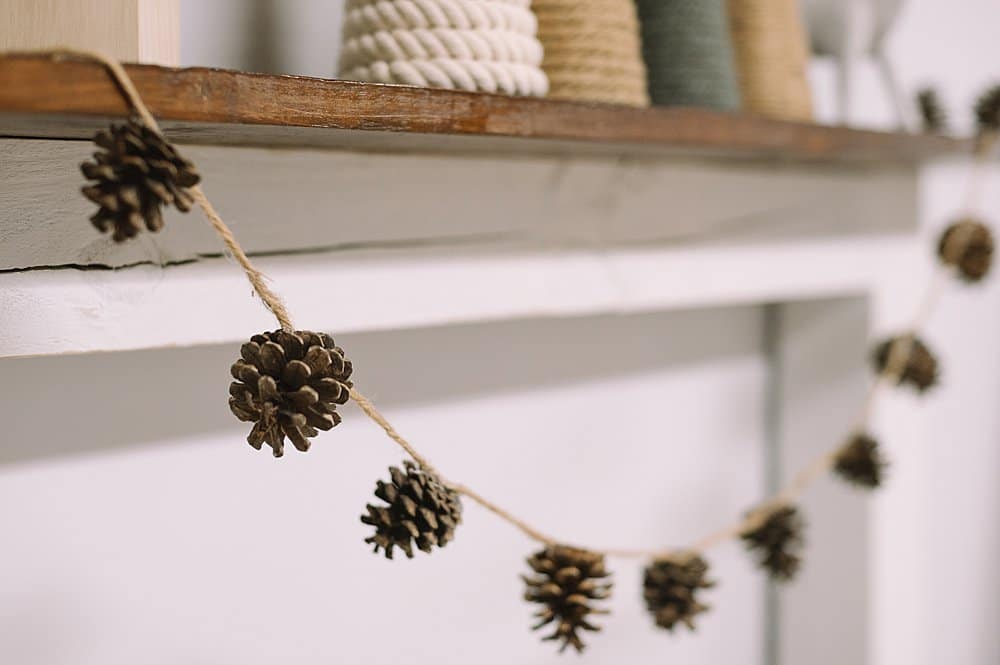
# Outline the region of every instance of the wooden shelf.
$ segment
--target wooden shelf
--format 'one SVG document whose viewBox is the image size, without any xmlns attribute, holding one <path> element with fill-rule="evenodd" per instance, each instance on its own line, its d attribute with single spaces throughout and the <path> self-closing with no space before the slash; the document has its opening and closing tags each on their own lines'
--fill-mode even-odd
<svg viewBox="0 0 1000 665">
<path fill-rule="evenodd" d="M 127 69 L 150 108 L 175 140 L 193 143 L 407 150 L 465 150 L 499 152 L 592 152 L 646 155 L 690 154 L 744 158 L 841 162 L 914 162 L 967 149 L 967 142 L 944 137 L 887 133 L 795 123 L 688 108 L 639 109 L 290 76 L 265 75 L 201 68 L 177 69 L 130 64 Z M 89 137 L 97 127 L 127 110 L 113 83 L 101 66 L 89 62 L 20 56 L 0 57 L 0 136 L 75 139 Z"/>
</svg>

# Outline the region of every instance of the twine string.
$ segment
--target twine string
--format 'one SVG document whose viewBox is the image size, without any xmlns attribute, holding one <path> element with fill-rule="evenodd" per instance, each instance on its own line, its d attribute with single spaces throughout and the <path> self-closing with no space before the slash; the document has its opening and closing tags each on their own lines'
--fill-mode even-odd
<svg viewBox="0 0 1000 665">
<path fill-rule="evenodd" d="M 720 544 L 761 526 L 774 509 L 792 503 L 814 482 L 833 468 L 839 453 L 846 444 L 841 442 L 831 450 L 818 456 L 792 478 L 791 482 L 737 521 L 707 535 L 688 548 L 628 549 L 580 547 L 595 553 L 624 558 L 642 558 L 687 560 Z M 853 432 L 860 432 L 867 424 L 874 404 L 885 387 L 899 382 L 916 341 L 916 333 L 928 319 L 937 302 L 944 270 L 938 269 L 932 276 L 917 307 L 909 331 L 898 337 L 891 344 L 885 366 L 874 380 L 861 408 Z M 519 530 L 531 539 L 545 545 L 563 543 L 525 522 L 464 484 L 447 482 L 436 470 L 429 460 L 404 438 L 364 395 L 352 387 L 350 397 L 367 417 L 380 426 L 384 433 L 422 467 L 439 476 L 447 487 L 471 500 Z M 289 314 L 281 298 L 267 286 L 265 275 L 255 268 L 235 237 L 217 212 L 199 185 L 192 189 L 192 194 L 216 233 L 238 262 L 255 291 L 285 330 L 294 330 Z M 162 136 L 161 130 L 123 67 L 115 60 L 99 52 L 78 49 L 58 48 L 20 53 L 31 55 L 45 55 L 55 58 L 76 57 L 94 60 L 104 65 L 128 103 L 147 125 Z M 976 151 L 973 181 L 980 182 L 992 148 L 997 144 L 997 136 L 989 136 L 987 148 Z M 950 241 L 947 251 L 961 257 L 973 239 L 971 233 L 959 233 Z M 973 185 L 968 192 L 967 207 L 972 209 L 982 185 Z"/>
</svg>

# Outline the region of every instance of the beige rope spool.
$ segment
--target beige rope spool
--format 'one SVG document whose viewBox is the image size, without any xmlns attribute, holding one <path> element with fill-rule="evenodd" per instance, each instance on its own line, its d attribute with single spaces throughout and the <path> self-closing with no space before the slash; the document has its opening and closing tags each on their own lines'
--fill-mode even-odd
<svg viewBox="0 0 1000 665">
<path fill-rule="evenodd" d="M 811 94 L 807 76 L 809 52 L 806 35 L 797 0 L 728 0 L 730 25 L 744 109 L 749 112 L 781 119 L 807 121 L 813 118 Z"/>
<path fill-rule="evenodd" d="M 642 58 L 638 19 L 633 0 L 534 0 L 532 7 L 538 19 L 538 36 L 544 47 L 543 69 L 549 78 L 550 85 L 549 98 L 601 102 L 637 106 L 649 106 L 645 66 Z"/>
</svg>

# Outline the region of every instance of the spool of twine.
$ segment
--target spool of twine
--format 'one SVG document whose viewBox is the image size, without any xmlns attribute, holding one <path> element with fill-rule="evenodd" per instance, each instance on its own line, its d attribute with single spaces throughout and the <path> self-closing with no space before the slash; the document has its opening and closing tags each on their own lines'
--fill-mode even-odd
<svg viewBox="0 0 1000 665">
<path fill-rule="evenodd" d="M 642 59 L 638 20 L 633 0 L 534 0 L 533 8 L 538 20 L 538 36 L 544 47 L 543 68 L 550 81 L 550 98 L 600 102 L 644 107 L 649 105 L 645 67 Z"/>
<path fill-rule="evenodd" d="M 813 119 L 811 95 L 807 75 L 809 52 L 805 29 L 797 0 L 728 0 L 730 24 L 744 107 L 746 111 L 780 119 L 803 121 L 809 121 Z"/>
<path fill-rule="evenodd" d="M 724 0 L 638 0 L 637 4 L 642 27 L 643 51 L 649 74 L 649 93 L 654 104 L 668 106 L 673 105 L 707 107 L 722 110 L 737 110 L 740 105 L 739 87 L 737 83 Z"/>
<path fill-rule="evenodd" d="M 536 37 L 537 22 L 530 9 L 530 0 L 346 0 L 339 74 L 344 79 L 518 95 L 544 96 L 548 89 L 548 82 L 541 68 L 542 48 Z"/>
</svg>

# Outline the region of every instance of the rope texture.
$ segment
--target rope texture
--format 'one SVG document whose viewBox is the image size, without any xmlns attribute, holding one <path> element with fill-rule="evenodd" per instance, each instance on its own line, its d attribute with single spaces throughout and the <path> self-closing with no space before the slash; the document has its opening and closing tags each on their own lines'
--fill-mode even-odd
<svg viewBox="0 0 1000 665">
<path fill-rule="evenodd" d="M 807 77 L 807 67 L 809 55 L 806 35 L 797 0 L 728 0 L 730 24 L 745 111 L 780 119 L 808 121 L 813 117 L 811 94 Z"/>
<path fill-rule="evenodd" d="M 633 0 L 534 0 L 533 7 L 538 20 L 538 34 L 545 51 L 543 68 L 550 81 L 550 98 L 590 101 L 644 107 L 649 106 L 645 65 L 642 59 L 638 19 Z"/>
<path fill-rule="evenodd" d="M 642 27 L 643 52 L 649 73 L 649 90 L 653 103 L 658 105 L 706 107 L 727 111 L 737 110 L 740 105 L 740 97 L 724 0 L 638 0 L 638 9 Z"/>
<path fill-rule="evenodd" d="M 529 0 L 348 0 L 343 29 L 343 44 L 338 67 L 342 77 L 356 80 L 529 96 L 544 96 L 548 91 L 548 81 L 540 67 L 543 55 L 541 45 L 535 37 L 536 21 L 529 8 Z"/>
</svg>

